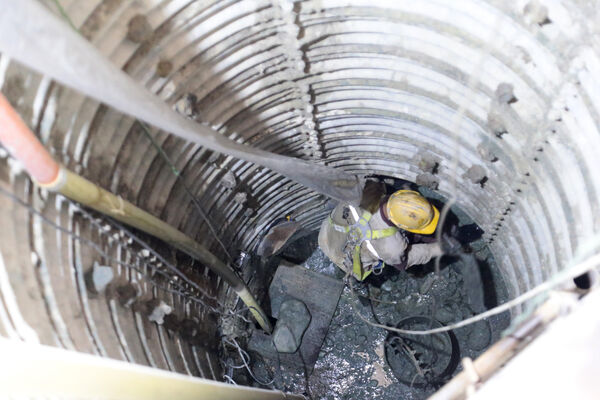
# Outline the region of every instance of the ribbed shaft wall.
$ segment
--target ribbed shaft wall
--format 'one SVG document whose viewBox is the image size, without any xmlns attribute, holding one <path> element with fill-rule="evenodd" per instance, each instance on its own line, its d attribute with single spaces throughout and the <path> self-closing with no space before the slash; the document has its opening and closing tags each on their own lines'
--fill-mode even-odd
<svg viewBox="0 0 600 400">
<path fill-rule="evenodd" d="M 284 0 L 96 1 L 60 0 L 74 24 L 105 55 L 173 107 L 190 92 L 197 97 L 195 119 L 245 143 L 282 154 L 300 157 L 363 175 L 376 174 L 432 183 L 446 198 L 456 193 L 457 204 L 485 230 L 485 236 L 514 296 L 539 283 L 566 265 L 580 244 L 600 228 L 598 201 L 600 193 L 600 90 L 599 3 L 595 1 L 438 1 L 320 0 L 292 2 Z M 3 57 L 0 61 L 2 89 L 55 155 L 76 171 L 171 223 L 223 255 L 183 187 L 134 120 L 27 71 Z M 314 230 L 325 216 L 325 199 L 265 169 L 209 152 L 160 131 L 151 133 L 169 155 L 209 215 L 228 247 L 251 251 L 266 224 L 289 213 Z M 32 251 L 26 247 L 36 221 L 13 215 L 10 220 L 25 260 Z M 154 32 L 138 44 L 126 39 L 129 21 L 137 14 L 145 15 Z M 67 245 L 44 240 L 43 262 L 60 256 Z M 52 216 L 59 223 L 74 226 L 67 207 L 58 204 Z M 14 192 L 29 193 L 30 187 L 21 177 L 10 179 Z M 422 160 L 435 159 L 440 163 L 434 176 Z M 171 62 L 163 78 L 156 73 L 159 61 Z M 516 102 L 501 94 L 511 84 Z M 235 189 L 222 182 L 233 174 L 236 178 Z M 239 192 L 249 195 L 246 204 L 239 201 Z M 218 280 L 206 271 L 210 286 Z"/>
</svg>

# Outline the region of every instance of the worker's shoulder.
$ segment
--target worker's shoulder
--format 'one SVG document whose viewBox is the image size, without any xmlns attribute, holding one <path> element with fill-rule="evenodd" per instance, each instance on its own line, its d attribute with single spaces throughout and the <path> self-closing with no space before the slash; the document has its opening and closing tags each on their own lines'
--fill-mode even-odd
<svg viewBox="0 0 600 400">
<path fill-rule="evenodd" d="M 345 203 L 341 202 L 342 203 L 338 203 L 331 213 L 330 216 L 334 223 L 340 225 L 345 226 L 349 225 L 348 216 L 352 221 L 354 218 L 353 214 L 350 210 L 350 207 L 352 207 L 357 211 L 358 216 L 362 216 L 365 212 L 362 208 L 350 205 L 349 203 Z"/>
<path fill-rule="evenodd" d="M 378 212 L 373 213 L 371 218 L 370 221 L 370 225 L 374 228 L 378 229 L 390 227 L 390 225 L 384 220 L 379 211 L 376 211 Z"/>
<path fill-rule="evenodd" d="M 341 225 L 349 225 L 345 217 L 344 219 L 344 214 L 348 211 L 344 211 L 348 208 L 348 203 L 338 203 L 331 213 L 330 216 L 334 223 Z"/>
</svg>

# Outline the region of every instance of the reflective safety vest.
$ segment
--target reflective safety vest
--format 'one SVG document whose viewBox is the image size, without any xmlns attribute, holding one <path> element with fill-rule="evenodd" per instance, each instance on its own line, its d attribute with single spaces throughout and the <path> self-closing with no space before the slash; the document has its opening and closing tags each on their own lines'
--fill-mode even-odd
<svg viewBox="0 0 600 400">
<path fill-rule="evenodd" d="M 371 212 L 365 211 L 360 218 L 357 211 L 353 206 L 349 205 L 350 210 L 355 221 L 354 225 L 344 226 L 335 223 L 330 214 L 329 219 L 330 225 L 337 231 L 343 233 L 347 233 L 350 239 L 356 242 L 353 252 L 353 274 L 360 282 L 373 272 L 373 270 L 363 268 L 360 253 L 363 242 L 369 252 L 378 259 L 380 258 L 370 241 L 389 237 L 394 235 L 399 229 L 395 227 L 389 227 L 384 229 L 372 230 L 368 224 L 372 216 Z M 385 266 L 383 262 L 381 268 Z"/>
</svg>

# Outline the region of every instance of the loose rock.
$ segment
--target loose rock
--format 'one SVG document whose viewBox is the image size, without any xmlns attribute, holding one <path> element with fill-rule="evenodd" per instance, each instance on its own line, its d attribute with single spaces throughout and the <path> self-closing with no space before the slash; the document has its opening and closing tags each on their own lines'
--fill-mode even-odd
<svg viewBox="0 0 600 400">
<path fill-rule="evenodd" d="M 392 291 L 392 283 L 389 281 L 387 281 L 382 284 L 381 288 L 383 291 L 390 292 Z"/>
<path fill-rule="evenodd" d="M 489 325 L 486 321 L 478 321 L 472 325 L 472 329 L 468 337 L 467 342 L 469 346 L 476 351 L 480 351 L 486 348 L 490 344 L 491 340 L 491 331 Z"/>
<path fill-rule="evenodd" d="M 163 301 L 156 299 L 152 299 L 148 304 L 148 309 L 149 313 L 148 318 L 151 322 L 155 322 L 160 325 L 164 323 L 164 317 L 172 312 L 172 308 Z"/>
<path fill-rule="evenodd" d="M 418 157 L 417 165 L 423 172 L 432 174 L 436 174 L 438 171 L 440 162 L 439 158 L 431 154 L 427 153 L 421 153 Z"/>
<path fill-rule="evenodd" d="M 463 174 L 463 178 L 467 179 L 474 183 L 480 183 L 485 179 L 487 174 L 486 170 L 482 167 L 478 165 L 473 165 Z"/>
<path fill-rule="evenodd" d="M 436 312 L 436 319 L 440 322 L 444 324 L 447 324 L 454 320 L 455 316 L 453 312 L 450 308 L 444 307 L 443 307 Z"/>
<path fill-rule="evenodd" d="M 235 176 L 232 171 L 227 171 L 222 177 L 220 181 L 221 185 L 228 189 L 234 189 L 237 185 L 237 180 Z"/>
<path fill-rule="evenodd" d="M 108 285 L 114 278 L 114 272 L 111 266 L 102 266 L 96 263 L 95 263 L 91 272 L 91 280 L 90 282 L 92 291 L 96 293 L 100 293 L 104 291 Z"/>
<path fill-rule="evenodd" d="M 432 190 L 437 190 L 439 186 L 439 181 L 435 176 L 430 173 L 422 173 L 424 174 L 419 174 L 416 178 L 416 184 L 420 186 L 424 186 Z"/>
<path fill-rule="evenodd" d="M 306 306 L 302 301 L 295 299 L 289 299 L 282 303 L 279 312 L 279 319 L 274 330 L 273 337 L 273 342 L 278 352 L 283 353 L 293 353 L 297 351 L 301 344 L 302 338 L 311 320 L 311 316 Z"/>
<path fill-rule="evenodd" d="M 238 192 L 234 197 L 234 199 L 233 199 L 236 204 L 243 205 L 246 203 L 248 198 L 248 194 L 245 192 Z"/>
<path fill-rule="evenodd" d="M 198 116 L 197 109 L 197 96 L 191 93 L 189 93 L 178 101 L 175 105 L 175 110 L 181 114 L 182 114 L 189 118 L 194 118 Z"/>
<path fill-rule="evenodd" d="M 523 12 L 525 19 L 528 24 L 538 24 L 540 27 L 551 22 L 548 13 L 548 8 L 537 0 L 534 0 L 527 3 L 523 10 Z"/>
</svg>

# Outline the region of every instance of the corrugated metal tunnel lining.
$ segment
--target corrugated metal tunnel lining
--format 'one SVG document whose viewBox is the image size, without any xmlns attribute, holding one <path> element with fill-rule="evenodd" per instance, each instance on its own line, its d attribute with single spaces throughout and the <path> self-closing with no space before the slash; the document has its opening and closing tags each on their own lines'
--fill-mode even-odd
<svg viewBox="0 0 600 400">
<path fill-rule="evenodd" d="M 453 178 L 457 183 L 457 205 L 481 226 L 514 297 L 563 268 L 581 242 L 598 230 L 598 169 L 600 89 L 596 75 L 600 73 L 596 3 L 471 1 L 451 2 L 327 1 L 66 1 L 60 1 L 76 27 L 111 60 L 166 101 L 200 123 L 208 123 L 232 138 L 267 150 L 312 160 L 362 175 L 378 174 L 424 183 L 450 198 Z M 205 360 L 199 360 L 181 343 L 166 336 L 161 328 L 151 327 L 100 299 L 88 299 L 81 276 L 97 260 L 93 253 L 3 198 L 3 221 L 9 221 L 1 246 L 7 282 L 20 289 L 2 297 L 8 317 L 2 320 L 2 334 L 30 335 L 30 325 L 42 342 L 216 378 Z M 223 255 L 179 181 L 134 120 L 60 86 L 2 57 L 0 63 L 2 90 L 55 155 L 74 170 L 167 221 Z M 254 248 L 263 228 L 275 218 L 291 213 L 308 228 L 316 228 L 326 214 L 325 199 L 263 168 L 206 151 L 163 132 L 152 131 L 154 139 L 161 144 L 203 206 L 228 247 L 248 251 Z M 55 223 L 99 243 L 116 257 L 146 265 L 126 243 L 102 233 L 53 195 L 40 196 L 23 176 L 3 167 L 3 181 Z M 206 287 L 219 294 L 220 280 L 205 270 Z M 145 15 L 149 28 L 138 18 L 134 33 L 129 22 L 137 15 Z M 153 289 L 145 280 L 140 291 L 149 296 Z M 190 93 L 197 98 L 192 107 L 183 101 Z M 512 101 L 507 85 L 512 85 L 516 102 Z M 204 311 L 188 311 L 204 319 Z M 144 339 L 125 337 L 133 332 Z M 456 117 L 463 108 L 465 119 Z"/>
</svg>

